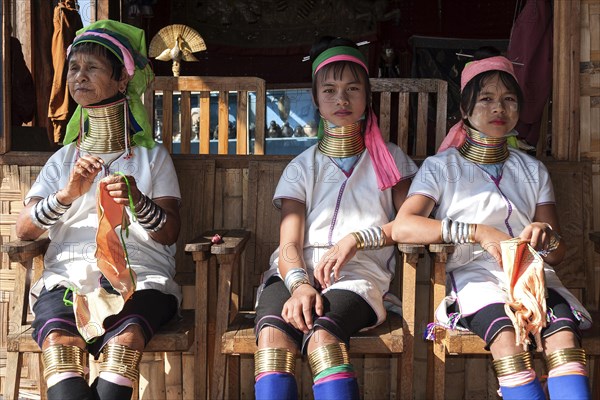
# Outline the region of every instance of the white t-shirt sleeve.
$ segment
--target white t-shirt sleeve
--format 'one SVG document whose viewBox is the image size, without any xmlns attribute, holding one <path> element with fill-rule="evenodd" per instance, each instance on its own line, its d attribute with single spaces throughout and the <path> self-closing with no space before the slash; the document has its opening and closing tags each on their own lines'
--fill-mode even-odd
<svg viewBox="0 0 600 400">
<path fill-rule="evenodd" d="M 414 177 L 417 172 L 418 167 L 415 163 L 398 145 L 388 142 L 387 145 L 389 151 L 394 159 L 401 176 L 401 180 L 410 179 Z"/>
<path fill-rule="evenodd" d="M 307 189 L 307 170 L 309 167 L 306 161 L 306 157 L 301 157 L 301 155 L 292 160 L 285 168 L 279 181 L 274 194 L 273 201 L 274 206 L 281 209 L 281 199 L 291 199 L 302 203 L 306 203 Z"/>
<path fill-rule="evenodd" d="M 552 181 L 546 167 L 542 162 L 538 162 L 538 174 L 537 174 L 539 181 L 539 196 L 537 201 L 537 205 L 551 204 L 555 204 L 555 198 Z"/>
<path fill-rule="evenodd" d="M 158 143 L 152 151 L 154 155 L 150 161 L 150 168 L 152 172 L 152 198 L 157 199 L 155 198 L 167 197 L 181 199 L 180 189 L 174 165 L 170 155 L 164 147 Z"/>
<path fill-rule="evenodd" d="M 433 157 L 430 157 L 425 159 L 412 181 L 410 189 L 407 197 L 417 194 L 423 195 L 430 198 L 435 201 L 436 205 L 438 204 L 443 188 L 440 181 L 441 172 L 439 171 L 443 170 L 443 164 Z"/>
</svg>

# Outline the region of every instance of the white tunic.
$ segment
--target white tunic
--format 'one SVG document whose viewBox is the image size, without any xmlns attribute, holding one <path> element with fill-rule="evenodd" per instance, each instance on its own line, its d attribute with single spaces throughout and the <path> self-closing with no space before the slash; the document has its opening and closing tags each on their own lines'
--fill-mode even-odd
<svg viewBox="0 0 600 400">
<path fill-rule="evenodd" d="M 313 279 L 313 270 L 324 253 L 333 245 L 351 232 L 374 226 L 381 226 L 391 221 L 395 215 L 391 188 L 383 191 L 378 190 L 376 177 L 368 151 L 364 151 L 350 173 L 346 173 L 330 158 L 322 154 L 315 145 L 293 159 L 285 169 L 276 189 L 273 201 L 276 207 L 281 208 L 281 199 L 293 199 L 305 204 L 306 218 L 303 255 L 311 280 Z M 367 301 L 377 314 L 377 324 L 384 322 L 386 314 L 382 298 L 389 288 L 389 284 L 395 271 L 394 250 L 392 246 L 376 250 L 361 250 L 344 266 L 341 272 L 342 278 L 324 291 L 335 289 L 346 289 L 357 293 Z M 397 165 L 403 179 L 411 179 L 417 171 L 416 164 L 397 146 L 387 142 L 388 148 Z M 272 255 L 270 260 L 271 268 L 263 278 L 263 283 L 271 276 L 278 273 L 277 269 L 279 254 L 279 247 Z"/>
<path fill-rule="evenodd" d="M 98 222 L 96 207 L 96 193 L 98 181 L 107 175 L 101 171 L 88 193 L 76 200 L 69 209 L 48 232 L 51 243 L 45 255 L 45 267 L 42 277 L 31 289 L 32 305 L 44 285 L 49 290 L 58 285 L 75 288 L 83 294 L 89 293 L 97 287 L 101 274 L 97 267 L 95 257 L 96 244 L 95 239 Z M 175 295 L 181 302 L 181 290 L 173 279 L 175 272 L 175 245 L 163 245 L 153 240 L 145 229 L 131 219 L 130 215 L 129 237 L 125 238 L 126 246 L 131 266 L 137 274 L 137 290 L 146 289 L 156 289 L 165 293 Z M 138 188 L 150 198 L 170 197 L 180 199 L 180 191 L 176 174 L 170 155 L 162 145 L 156 145 L 153 149 L 134 147 L 134 156 L 126 160 L 121 156 L 109 165 L 109 174 L 119 171 L 134 177 Z M 67 185 L 70 173 L 76 161 L 77 151 L 75 144 L 69 144 L 56 152 L 46 163 L 25 199 L 26 205 L 32 197 L 46 197 Z"/>
<path fill-rule="evenodd" d="M 426 159 L 412 182 L 409 195 L 420 194 L 428 197 L 435 201 L 433 216 L 439 220 L 448 217 L 455 221 L 490 225 L 514 237 L 518 236 L 524 228 L 532 222 L 537 206 L 555 203 L 553 187 L 546 167 L 538 160 L 520 151 L 509 148 L 510 154 L 503 167 L 501 178 L 497 181 L 476 164 L 462 157 L 455 147 Z M 504 272 L 498 263 L 477 244 L 458 244 L 449 259 L 446 266 L 449 295 L 436 311 L 437 322 L 443 325 L 449 325 L 446 306 L 457 301 L 462 316 L 469 316 L 489 304 L 506 302 L 508 283 Z M 582 314 L 581 328 L 585 329 L 590 326 L 591 317 L 576 298 L 563 286 L 552 267 L 545 263 L 546 287 L 555 289 L 574 309 Z"/>
</svg>

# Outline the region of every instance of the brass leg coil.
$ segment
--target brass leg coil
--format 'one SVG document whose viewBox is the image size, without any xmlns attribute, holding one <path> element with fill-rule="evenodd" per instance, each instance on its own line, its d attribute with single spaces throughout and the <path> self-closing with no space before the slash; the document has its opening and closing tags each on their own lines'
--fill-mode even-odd
<svg viewBox="0 0 600 400">
<path fill-rule="evenodd" d="M 504 357 L 493 361 L 493 366 L 495 370 L 497 377 L 500 377 L 520 372 L 525 371 L 529 369 L 533 369 L 532 355 L 528 352 L 524 352 L 513 355 Z"/>
<path fill-rule="evenodd" d="M 74 372 L 84 377 L 85 374 L 84 369 L 84 350 L 76 346 L 68 345 L 52 345 L 43 351 L 44 379 L 47 380 L 51 376 L 58 373 L 69 372 Z"/>
<path fill-rule="evenodd" d="M 254 353 L 255 367 L 255 377 L 262 373 L 269 372 L 279 372 L 288 373 L 294 376 L 295 370 L 295 364 L 296 358 L 292 352 L 283 348 L 263 348 Z"/>
</svg>

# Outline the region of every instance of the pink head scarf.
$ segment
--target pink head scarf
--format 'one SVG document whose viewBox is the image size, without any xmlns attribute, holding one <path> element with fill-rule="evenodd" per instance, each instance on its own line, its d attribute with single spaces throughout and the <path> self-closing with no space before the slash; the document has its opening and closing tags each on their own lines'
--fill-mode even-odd
<svg viewBox="0 0 600 400">
<path fill-rule="evenodd" d="M 377 180 L 378 188 L 384 190 L 394 186 L 401 180 L 401 175 L 393 157 L 388 149 L 379 129 L 376 115 L 369 106 L 370 113 L 367 117 L 367 124 L 364 136 L 365 145 L 370 155 Z M 322 67 L 328 64 L 339 61 L 349 61 L 357 64 L 364 68 L 368 75 L 368 70 L 363 56 L 358 50 L 352 47 L 342 46 L 337 46 L 326 50 L 317 57 L 313 63 L 313 78 Z"/>
<path fill-rule="evenodd" d="M 461 93 L 467 84 L 476 76 L 484 72 L 491 71 L 503 71 L 508 73 L 516 79 L 512 63 L 506 58 L 502 56 L 496 56 L 470 62 L 466 64 L 461 75 Z M 451 128 L 437 151 L 439 153 L 444 151 L 451 147 L 459 147 L 464 143 L 466 136 L 466 132 L 462 118 L 461 120 Z"/>
</svg>

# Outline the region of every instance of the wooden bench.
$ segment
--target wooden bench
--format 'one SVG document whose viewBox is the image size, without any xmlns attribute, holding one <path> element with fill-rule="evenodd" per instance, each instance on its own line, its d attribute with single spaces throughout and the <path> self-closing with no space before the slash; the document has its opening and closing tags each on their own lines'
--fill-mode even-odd
<svg viewBox="0 0 600 400">
<path fill-rule="evenodd" d="M 546 162 L 555 187 L 559 217 L 563 231 L 563 237 L 569 247 L 564 261 L 554 268 L 565 285 L 577 295 L 584 304 L 593 306 L 597 290 L 594 286 L 593 254 L 591 254 L 593 247 L 588 238 L 598 240 L 594 234 L 589 235 L 591 224 L 587 209 L 576 205 L 591 204 L 591 190 L 590 185 L 591 165 L 586 163 Z M 432 358 L 428 362 L 428 398 L 440 400 L 445 399 L 446 360 L 448 355 L 491 355 L 484 349 L 485 343 L 481 338 L 469 332 L 436 327 L 432 353 Z M 454 246 L 445 244 L 428 245 L 428 251 L 431 255 L 432 300 L 430 304 L 430 316 L 433 321 L 435 309 L 446 295 L 446 262 L 449 256 L 454 250 Z M 600 377 L 600 343 L 600 312 L 592 310 L 593 325 L 591 329 L 583 331 L 583 346 L 589 358 L 595 357 L 595 370 L 590 372 L 590 381 L 598 399 L 598 384 Z"/>
</svg>

